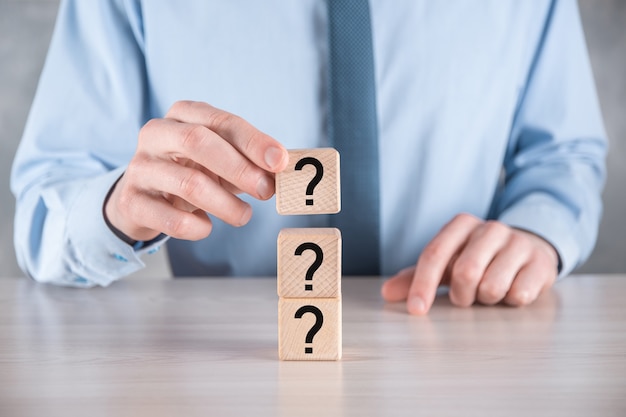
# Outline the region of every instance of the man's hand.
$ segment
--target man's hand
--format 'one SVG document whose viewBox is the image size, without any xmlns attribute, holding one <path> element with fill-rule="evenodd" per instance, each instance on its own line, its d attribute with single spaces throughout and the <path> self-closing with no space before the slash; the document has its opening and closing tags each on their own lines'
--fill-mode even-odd
<svg viewBox="0 0 626 417">
<path fill-rule="evenodd" d="M 491 305 L 502 301 L 512 306 L 521 306 L 533 302 L 543 290 L 551 287 L 558 274 L 558 256 L 555 249 L 547 242 L 534 234 L 509 227 L 497 221 L 484 221 L 467 214 L 460 214 L 444 227 L 424 249 L 415 266 L 402 270 L 384 284 L 381 291 L 384 299 L 391 302 L 407 300 L 408 313 L 419 315 L 427 313 L 433 303 L 438 285 L 450 285 L 449 298 L 454 305 L 465 307 L 470 306 L 475 302 Z"/>
<path fill-rule="evenodd" d="M 163 119 L 152 119 L 140 130 L 136 152 L 126 171 L 113 190 L 105 207 L 106 216 L 112 225 L 131 238 L 140 241 L 150 240 L 163 233 L 176 238 L 191 240 L 202 239 L 210 234 L 212 225 L 207 212 L 234 226 L 243 226 L 250 220 L 252 213 L 250 206 L 235 195 L 244 192 L 258 199 L 267 200 L 275 193 L 274 174 L 284 169 L 288 162 L 288 155 L 283 146 L 239 117 L 200 102 L 181 101 L 174 104 Z"/>
</svg>

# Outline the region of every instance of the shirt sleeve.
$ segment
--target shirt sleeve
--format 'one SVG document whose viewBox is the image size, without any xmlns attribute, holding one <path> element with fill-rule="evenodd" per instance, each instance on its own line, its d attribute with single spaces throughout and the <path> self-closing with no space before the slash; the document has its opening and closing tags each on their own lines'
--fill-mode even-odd
<svg viewBox="0 0 626 417">
<path fill-rule="evenodd" d="M 605 177 L 606 138 L 576 1 L 553 1 L 547 15 L 545 27 L 534 56 L 516 114 L 506 158 L 504 180 L 500 195 L 495 202 L 496 218 L 507 224 L 536 233 L 552 244 L 559 254 L 561 264 L 560 277 L 567 275 L 590 255 L 595 243 L 602 209 L 601 193 Z"/>
<path fill-rule="evenodd" d="M 142 253 L 155 250 L 162 241 L 138 251 L 117 237 L 104 223 L 102 205 L 108 191 L 122 173 L 135 148 L 138 131 L 147 119 L 145 66 L 143 60 L 143 44 L 139 5 L 130 1 L 87 2 L 76 0 L 67 0 L 61 4 L 50 48 L 20 146 L 13 164 L 11 186 L 16 199 L 14 240 L 19 266 L 37 281 L 84 287 L 107 284 L 145 266 L 139 257 Z"/>
</svg>

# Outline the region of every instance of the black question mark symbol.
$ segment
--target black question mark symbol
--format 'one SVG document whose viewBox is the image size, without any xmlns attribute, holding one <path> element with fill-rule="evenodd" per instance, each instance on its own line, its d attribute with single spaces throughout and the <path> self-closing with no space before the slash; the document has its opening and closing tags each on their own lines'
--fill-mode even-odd
<svg viewBox="0 0 626 417">
<path fill-rule="evenodd" d="M 323 261 L 323 252 L 321 248 L 316 244 L 311 242 L 306 242 L 301 244 L 297 247 L 295 251 L 295 255 L 300 256 L 306 250 L 311 250 L 315 252 L 316 256 L 315 260 L 308 269 L 306 273 L 305 280 L 312 281 L 314 273 L 318 270 L 321 265 Z M 313 289 L 312 284 L 305 284 L 305 291 L 312 291 Z"/>
<path fill-rule="evenodd" d="M 315 158 L 311 157 L 306 157 L 301 159 L 297 162 L 294 169 L 300 171 L 306 165 L 313 165 L 316 169 L 316 174 L 309 183 L 306 190 L 306 195 L 313 195 L 314 188 L 318 185 L 321 180 L 323 176 L 324 172 L 323 166 L 320 161 Z M 306 205 L 313 205 L 313 198 L 309 199 L 306 199 Z"/>
<path fill-rule="evenodd" d="M 321 329 L 323 322 L 323 315 L 321 311 L 317 307 L 310 305 L 306 305 L 301 307 L 297 310 L 295 314 L 295 318 L 300 319 L 306 313 L 311 313 L 315 315 L 316 319 L 315 323 L 308 332 L 305 339 L 305 343 L 309 344 L 313 342 L 313 339 L 317 332 Z M 305 354 L 313 354 L 313 347 L 305 347 Z"/>
</svg>

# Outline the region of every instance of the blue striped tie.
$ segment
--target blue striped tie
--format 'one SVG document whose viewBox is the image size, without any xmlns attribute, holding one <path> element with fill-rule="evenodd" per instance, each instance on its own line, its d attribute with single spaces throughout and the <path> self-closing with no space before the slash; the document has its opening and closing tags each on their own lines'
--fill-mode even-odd
<svg viewBox="0 0 626 417">
<path fill-rule="evenodd" d="M 331 224 L 341 230 L 343 243 L 343 273 L 347 275 L 380 275 L 379 177 L 375 80 L 369 5 L 367 0 L 328 0 L 329 44 L 329 110 L 328 117 L 330 142 L 341 154 L 341 186 L 343 195 L 341 212 L 331 217 Z"/>
</svg>

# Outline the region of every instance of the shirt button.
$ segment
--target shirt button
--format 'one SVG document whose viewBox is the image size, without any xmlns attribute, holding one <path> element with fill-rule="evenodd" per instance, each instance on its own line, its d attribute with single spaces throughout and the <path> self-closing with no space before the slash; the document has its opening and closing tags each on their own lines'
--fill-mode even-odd
<svg viewBox="0 0 626 417">
<path fill-rule="evenodd" d="M 114 253 L 113 256 L 116 260 L 123 262 L 128 262 L 128 259 L 121 255 L 117 253 Z"/>
</svg>

